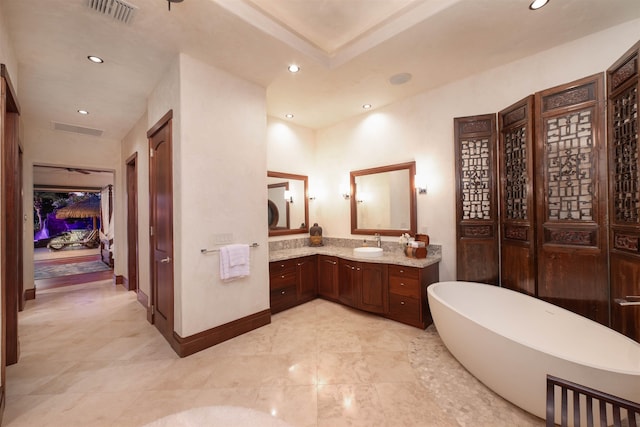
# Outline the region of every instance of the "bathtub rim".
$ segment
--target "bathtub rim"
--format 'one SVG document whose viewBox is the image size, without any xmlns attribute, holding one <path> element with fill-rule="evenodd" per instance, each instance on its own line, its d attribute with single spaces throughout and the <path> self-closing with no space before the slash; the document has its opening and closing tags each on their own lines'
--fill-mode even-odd
<svg viewBox="0 0 640 427">
<path fill-rule="evenodd" d="M 524 341 L 520 338 L 515 337 L 510 334 L 504 334 L 473 319 L 438 296 L 436 292 L 438 285 L 453 284 L 478 286 L 489 286 L 500 290 L 497 292 L 510 292 L 519 296 L 531 298 L 540 304 L 553 307 L 555 309 L 584 321 L 593 323 L 593 325 L 604 329 L 609 333 L 615 334 L 618 340 L 622 338 L 637 348 L 638 354 L 640 357 L 640 344 L 628 337 L 614 330 L 599 323 L 570 311 L 564 308 L 532 296 L 503 287 L 479 282 L 459 281 L 442 281 L 431 284 L 427 288 L 428 298 L 436 298 L 438 302 L 454 312 L 477 325 L 486 329 L 497 335 L 504 337 L 518 344 L 536 351 L 547 354 L 556 358 L 593 369 L 625 375 L 636 376 L 640 378 L 640 364 L 635 371 L 621 369 L 610 366 L 603 366 L 592 363 L 588 363 L 555 351 L 555 349 L 544 348 Z M 437 323 L 434 315 L 433 317 L 434 324 L 437 331 Z"/>
</svg>

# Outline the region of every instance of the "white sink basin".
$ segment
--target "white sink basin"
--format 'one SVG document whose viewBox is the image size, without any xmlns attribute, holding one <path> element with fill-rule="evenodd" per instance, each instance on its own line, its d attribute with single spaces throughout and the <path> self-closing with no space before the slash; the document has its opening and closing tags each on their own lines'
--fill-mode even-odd
<svg viewBox="0 0 640 427">
<path fill-rule="evenodd" d="M 383 249 L 378 247 L 358 247 L 353 249 L 353 252 L 355 256 L 368 258 L 378 257 L 382 256 L 383 252 Z"/>
</svg>

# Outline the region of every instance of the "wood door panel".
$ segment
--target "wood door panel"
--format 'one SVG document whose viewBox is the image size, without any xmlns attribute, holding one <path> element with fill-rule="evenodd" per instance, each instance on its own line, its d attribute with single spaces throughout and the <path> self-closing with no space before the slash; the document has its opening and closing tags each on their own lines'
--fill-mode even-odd
<svg viewBox="0 0 640 427">
<path fill-rule="evenodd" d="M 503 287 L 525 293 L 532 296 L 536 295 L 536 272 L 532 258 L 531 250 L 529 246 L 520 246 L 513 244 L 504 244 L 501 248 L 502 268 L 501 282 Z"/>
<path fill-rule="evenodd" d="M 608 305 L 607 238 L 607 187 L 606 146 L 604 131 L 603 74 L 599 74 L 536 93 L 536 167 L 537 231 L 538 296 L 603 324 L 609 325 Z"/>
<path fill-rule="evenodd" d="M 538 287 L 540 298 L 549 302 L 590 318 L 605 325 L 609 322 L 607 282 L 607 264 L 602 262 L 602 255 L 598 253 L 588 254 L 577 254 L 569 252 L 556 252 L 544 257 L 539 260 L 539 274 L 540 280 Z M 595 278 L 604 278 L 604 281 L 595 280 Z"/>
<path fill-rule="evenodd" d="M 339 270 L 338 265 L 338 258 L 325 255 L 318 255 L 318 295 L 331 299 L 338 299 L 338 274 Z"/>
<path fill-rule="evenodd" d="M 610 225 L 609 231 L 610 257 L 610 272 L 612 327 L 618 331 L 640 342 L 640 306 L 620 305 L 620 300 L 640 295 L 640 150 L 638 136 L 640 125 L 640 101 L 638 93 L 640 86 L 640 42 L 638 42 L 607 70 L 608 106 L 609 173 Z"/>
<path fill-rule="evenodd" d="M 356 263 L 340 259 L 339 264 L 338 299 L 344 304 L 352 307 L 356 307 L 355 300 L 356 270 Z"/>
<path fill-rule="evenodd" d="M 454 119 L 456 171 L 456 190 L 457 276 L 458 280 L 478 281 L 493 284 L 499 284 L 499 258 L 497 224 L 498 219 L 496 175 L 497 171 L 496 148 L 496 120 L 493 114 Z"/>
<path fill-rule="evenodd" d="M 361 287 L 359 308 L 370 312 L 379 313 L 384 313 L 388 312 L 388 277 L 386 264 L 381 264 L 361 263 L 360 283 Z"/>
<path fill-rule="evenodd" d="M 497 266 L 498 254 L 497 237 L 488 239 L 462 239 L 458 241 L 457 256 L 458 260 L 457 264 L 458 268 L 457 280 L 477 282 L 492 284 L 497 284 L 498 278 L 498 270 Z"/>
<path fill-rule="evenodd" d="M 174 316 L 173 219 L 172 160 L 171 135 L 172 131 L 172 111 L 169 111 L 147 134 L 150 146 L 150 224 L 152 232 L 150 237 L 151 255 L 152 321 L 165 338 L 173 345 L 175 344 L 173 335 L 174 323 Z"/>
<path fill-rule="evenodd" d="M 298 294 L 297 296 L 299 301 L 306 300 L 310 300 L 316 297 L 317 293 L 317 265 L 316 256 L 310 256 L 299 259 L 297 263 L 297 290 Z"/>
<path fill-rule="evenodd" d="M 640 296 L 640 263 L 637 257 L 629 254 L 612 253 L 610 258 L 611 272 L 611 297 L 612 319 L 612 327 L 618 331 L 640 342 L 640 306 L 636 305 L 622 305 L 623 302 L 636 301 L 638 299 L 629 297 L 636 297 Z"/>
<path fill-rule="evenodd" d="M 499 133 L 500 192 L 501 254 L 501 286 L 531 295 L 536 295 L 536 283 L 535 198 L 534 183 L 535 179 L 534 152 L 534 96 L 529 96 L 498 113 Z"/>
</svg>

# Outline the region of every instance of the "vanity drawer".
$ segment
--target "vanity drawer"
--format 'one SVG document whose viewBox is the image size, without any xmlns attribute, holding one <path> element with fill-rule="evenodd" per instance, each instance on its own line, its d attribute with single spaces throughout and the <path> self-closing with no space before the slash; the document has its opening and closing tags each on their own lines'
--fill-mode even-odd
<svg viewBox="0 0 640 427">
<path fill-rule="evenodd" d="M 269 263 L 269 270 L 270 276 L 276 275 L 280 275 L 291 271 L 295 272 L 296 266 L 298 259 L 287 259 L 289 260 L 275 261 Z"/>
<path fill-rule="evenodd" d="M 286 271 L 276 274 L 275 273 L 270 275 L 270 290 L 279 289 L 291 286 L 295 288 L 297 280 L 297 275 L 295 269 L 292 271 Z"/>
<path fill-rule="evenodd" d="M 388 270 L 390 277 L 395 277 L 416 279 L 419 280 L 419 269 L 414 267 L 409 267 L 394 265 L 389 265 Z"/>
<path fill-rule="evenodd" d="M 295 285 L 278 289 L 272 289 L 270 293 L 270 300 L 271 312 L 274 313 L 287 309 L 296 305 L 297 297 L 296 286 Z"/>
<path fill-rule="evenodd" d="M 389 317 L 395 320 L 413 325 L 420 324 L 420 300 L 415 298 L 391 294 L 389 296 Z"/>
<path fill-rule="evenodd" d="M 403 277 L 389 276 L 389 292 L 396 295 L 412 297 L 420 299 L 421 295 L 420 287 L 420 283 L 418 279 L 408 278 Z"/>
</svg>

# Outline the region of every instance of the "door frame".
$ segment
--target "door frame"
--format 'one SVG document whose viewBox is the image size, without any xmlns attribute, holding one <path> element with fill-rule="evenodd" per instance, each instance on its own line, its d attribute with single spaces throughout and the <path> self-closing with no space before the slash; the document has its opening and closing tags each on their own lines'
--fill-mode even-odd
<svg viewBox="0 0 640 427">
<path fill-rule="evenodd" d="M 125 168 L 126 172 L 127 202 L 127 282 L 127 289 L 138 293 L 139 287 L 139 248 L 138 225 L 138 184 L 137 180 L 138 174 L 137 151 L 126 160 Z"/>
<path fill-rule="evenodd" d="M 158 295 L 157 280 L 155 272 L 157 262 L 155 252 L 157 233 L 152 232 L 157 229 L 156 218 L 155 193 L 157 188 L 156 175 L 156 166 L 153 154 L 154 150 L 154 145 L 153 137 L 167 126 L 169 127 L 167 140 L 169 155 L 169 171 L 168 169 L 169 178 L 172 182 L 172 125 L 173 111 L 169 110 L 162 118 L 152 126 L 147 133 L 149 149 L 149 235 L 150 254 L 149 256 L 150 278 L 150 306 L 148 307 L 147 318 L 149 322 L 155 325 L 176 352 L 178 352 L 179 345 L 175 338 L 174 325 L 174 309 L 175 293 L 173 274 L 173 262 L 170 260 L 171 268 L 171 291 L 169 292 L 171 299 L 167 315 L 167 332 L 160 329 L 156 323 L 155 308 Z M 170 187 L 168 199 L 171 222 L 173 219 L 173 189 Z M 173 230 L 171 232 L 171 257 L 173 257 Z"/>
</svg>

